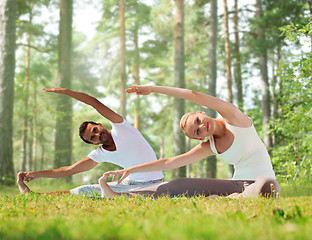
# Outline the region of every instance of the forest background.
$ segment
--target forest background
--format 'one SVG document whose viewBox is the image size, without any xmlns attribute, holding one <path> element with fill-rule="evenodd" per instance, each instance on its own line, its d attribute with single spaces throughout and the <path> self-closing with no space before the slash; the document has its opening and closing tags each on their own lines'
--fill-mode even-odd
<svg viewBox="0 0 312 240">
<path fill-rule="evenodd" d="M 95 110 L 67 97 L 45 93 L 40 89 L 58 86 L 84 92 L 97 98 L 123 116 L 140 130 L 156 152 L 158 158 L 168 157 L 182 153 L 195 146 L 198 142 L 186 138 L 176 126 L 182 114 L 191 111 L 204 111 L 214 118 L 218 115 L 191 103 L 159 95 L 141 96 L 125 95 L 124 91 L 127 86 L 135 84 L 150 84 L 183 87 L 213 95 L 233 103 L 253 119 L 254 124 L 271 155 L 273 166 L 279 181 L 311 181 L 312 130 L 311 33 L 312 1 L 285 0 L 225 1 L 207 0 L 146 1 L 130 0 L 126 1 L 100 0 L 95 1 L 49 0 L 7 0 L 0 2 L 1 18 L 7 20 L 1 22 L 0 115 L 0 181 L 4 184 L 12 184 L 18 171 L 51 169 L 71 164 L 85 157 L 95 147 L 82 142 L 78 135 L 79 125 L 86 120 L 100 122 L 109 128 L 109 122 L 100 117 Z M 206 177 L 229 178 L 233 170 L 219 158 L 211 157 L 186 167 L 164 173 L 167 180 L 178 177 Z M 95 30 L 91 36 L 78 30 L 76 10 L 80 12 L 87 6 L 97 11 L 99 18 L 93 23 Z M 104 171 L 119 168 L 114 165 L 102 163 L 93 170 L 66 179 L 76 184 L 95 183 Z M 79 13 L 79 18 L 89 17 Z"/>
</svg>

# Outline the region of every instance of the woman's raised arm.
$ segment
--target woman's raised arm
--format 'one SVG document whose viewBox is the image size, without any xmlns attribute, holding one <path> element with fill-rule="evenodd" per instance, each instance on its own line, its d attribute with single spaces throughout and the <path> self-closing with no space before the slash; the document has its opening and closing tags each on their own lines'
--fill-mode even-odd
<svg viewBox="0 0 312 240">
<path fill-rule="evenodd" d="M 186 99 L 195 103 L 199 105 L 204 106 L 211 109 L 216 111 L 229 123 L 233 125 L 243 127 L 247 127 L 251 125 L 251 120 L 233 104 L 227 102 L 220 99 L 203 93 L 197 92 L 191 90 L 173 87 L 161 86 L 131 86 L 126 91 L 127 93 L 131 93 L 135 92 L 139 95 L 147 95 L 153 92 L 155 93 L 159 93 L 179 98 Z"/>
</svg>

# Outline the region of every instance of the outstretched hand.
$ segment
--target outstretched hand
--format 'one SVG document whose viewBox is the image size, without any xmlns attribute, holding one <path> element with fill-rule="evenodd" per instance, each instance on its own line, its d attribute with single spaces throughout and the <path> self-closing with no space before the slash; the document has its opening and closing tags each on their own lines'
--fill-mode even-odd
<svg viewBox="0 0 312 240">
<path fill-rule="evenodd" d="M 17 175 L 17 179 L 20 181 L 24 181 L 29 182 L 35 179 L 36 179 L 36 178 L 32 172 L 19 172 Z"/>
<path fill-rule="evenodd" d="M 60 94 L 64 94 L 67 89 L 58 87 L 54 87 L 56 88 L 45 88 L 41 89 L 47 92 L 51 92 Z"/>
<path fill-rule="evenodd" d="M 134 93 L 134 92 L 138 95 L 149 95 L 152 91 L 152 86 L 140 86 L 134 85 L 136 86 L 131 86 L 127 89 L 125 90 L 127 94 L 128 93 Z"/>
<path fill-rule="evenodd" d="M 106 179 L 109 175 L 113 175 L 113 178 L 112 180 L 113 182 L 116 176 L 121 176 L 117 183 L 118 184 L 119 184 L 130 174 L 129 171 L 130 170 L 124 169 L 123 170 L 111 171 L 106 172 L 102 175 L 105 176 L 106 176 Z"/>
</svg>

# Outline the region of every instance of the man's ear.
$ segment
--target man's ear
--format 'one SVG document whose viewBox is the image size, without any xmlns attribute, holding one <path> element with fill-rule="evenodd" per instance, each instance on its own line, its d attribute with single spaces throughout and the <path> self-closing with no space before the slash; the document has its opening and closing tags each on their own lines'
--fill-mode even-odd
<svg viewBox="0 0 312 240">
<path fill-rule="evenodd" d="M 204 115 L 206 115 L 206 113 L 201 111 L 196 112 Z"/>
</svg>

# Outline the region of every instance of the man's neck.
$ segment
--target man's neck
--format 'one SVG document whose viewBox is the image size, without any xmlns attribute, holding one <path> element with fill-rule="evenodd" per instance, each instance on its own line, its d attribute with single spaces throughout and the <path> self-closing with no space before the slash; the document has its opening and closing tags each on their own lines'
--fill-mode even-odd
<svg viewBox="0 0 312 240">
<path fill-rule="evenodd" d="M 116 151 L 116 146 L 114 141 L 110 133 L 110 138 L 108 142 L 102 145 L 103 148 L 108 151 Z"/>
</svg>

